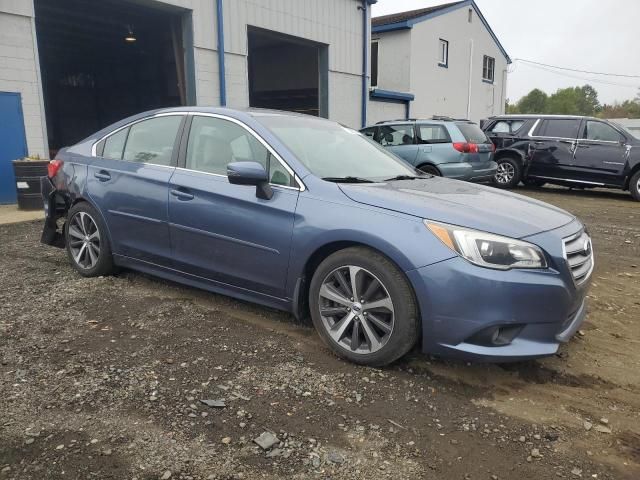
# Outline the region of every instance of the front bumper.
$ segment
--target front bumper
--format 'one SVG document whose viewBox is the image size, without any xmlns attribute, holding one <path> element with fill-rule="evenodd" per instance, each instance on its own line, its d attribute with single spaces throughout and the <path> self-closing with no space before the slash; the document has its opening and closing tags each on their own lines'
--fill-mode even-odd
<svg viewBox="0 0 640 480">
<path fill-rule="evenodd" d="M 470 162 L 448 163 L 444 163 L 437 165 L 438 168 L 444 177 L 461 180 L 478 182 L 491 180 L 496 173 L 497 165 L 494 161 L 480 163 Z"/>
<path fill-rule="evenodd" d="M 552 355 L 557 352 L 560 344 L 568 341 L 579 328 L 586 316 L 586 297 L 589 281 L 576 287 L 560 252 L 559 257 L 554 257 L 551 268 L 544 270 L 494 270 L 476 266 L 459 257 L 407 272 L 417 295 L 422 318 L 422 352 L 470 360 L 477 360 L 494 362 L 524 360 Z M 506 345 L 496 346 L 478 343 L 474 339 L 477 334 L 496 326 L 507 327 L 521 327 L 514 339 Z"/>
</svg>

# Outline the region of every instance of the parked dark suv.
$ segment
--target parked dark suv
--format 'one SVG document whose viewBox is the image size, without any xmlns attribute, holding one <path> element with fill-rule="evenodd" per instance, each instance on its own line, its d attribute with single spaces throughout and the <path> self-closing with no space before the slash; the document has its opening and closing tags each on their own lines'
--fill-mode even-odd
<svg viewBox="0 0 640 480">
<path fill-rule="evenodd" d="M 634 199 L 640 201 L 640 140 L 621 126 L 605 120 L 589 117 L 545 115 L 505 115 L 492 117 L 483 123 L 483 129 L 496 146 L 495 161 L 499 164 L 494 180 L 496 187 L 513 188 L 521 181 L 526 184 L 540 186 L 546 183 L 582 188 L 606 187 L 629 190 Z"/>
</svg>

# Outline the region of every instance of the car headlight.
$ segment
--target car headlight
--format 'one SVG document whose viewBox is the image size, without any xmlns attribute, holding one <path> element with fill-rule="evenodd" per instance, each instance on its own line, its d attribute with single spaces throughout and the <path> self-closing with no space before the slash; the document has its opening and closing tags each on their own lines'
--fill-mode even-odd
<svg viewBox="0 0 640 480">
<path fill-rule="evenodd" d="M 515 268 L 520 269 L 534 269 L 547 268 L 547 263 L 544 254 L 540 248 L 530 243 L 519 240 L 451 225 L 424 220 L 426 227 L 448 247 L 470 262 L 483 267 L 506 270 Z"/>
</svg>

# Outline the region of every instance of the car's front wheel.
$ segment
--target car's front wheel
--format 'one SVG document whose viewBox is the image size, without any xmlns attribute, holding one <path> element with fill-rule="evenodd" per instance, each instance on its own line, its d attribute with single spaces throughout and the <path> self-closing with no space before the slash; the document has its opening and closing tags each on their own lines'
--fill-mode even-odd
<svg viewBox="0 0 640 480">
<path fill-rule="evenodd" d="M 381 366 L 391 363 L 406 354 L 415 344 L 418 338 L 418 309 L 411 287 L 402 272 L 387 258 L 368 248 L 356 247 L 339 251 L 326 258 L 315 271 L 310 287 L 309 301 L 313 323 L 323 340 L 336 354 L 353 362 L 371 366 Z"/>
<path fill-rule="evenodd" d="M 65 228 L 65 234 L 66 248 L 69 260 L 74 269 L 86 277 L 92 277 L 110 274 L 114 269 L 111 249 L 106 233 L 106 227 L 99 214 L 91 205 L 85 202 L 81 202 L 72 207 L 68 213 Z"/>
<path fill-rule="evenodd" d="M 636 201 L 640 201 L 640 170 L 639 170 L 631 177 L 629 185 L 629 189 L 632 196 Z"/>
<path fill-rule="evenodd" d="M 493 179 L 494 185 L 500 188 L 515 188 L 519 183 L 521 179 L 521 171 L 522 171 L 520 163 L 515 159 L 511 157 L 504 157 L 496 160 L 497 165 L 497 169 Z"/>
</svg>

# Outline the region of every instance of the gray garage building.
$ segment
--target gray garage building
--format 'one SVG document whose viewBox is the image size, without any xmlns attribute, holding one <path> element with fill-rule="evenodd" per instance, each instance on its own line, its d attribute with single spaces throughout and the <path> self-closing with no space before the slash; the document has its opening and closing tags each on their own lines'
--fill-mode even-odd
<svg viewBox="0 0 640 480">
<path fill-rule="evenodd" d="M 327 117 L 357 128 L 365 122 L 368 96 L 368 53 L 370 33 L 370 7 L 376 0 L 0 0 L 0 127 L 12 140 L 12 145 L 0 145 L 0 193 L 0 203 L 12 201 L 15 183 L 7 181 L 8 163 L 20 153 L 48 158 L 63 146 L 76 142 L 93 131 L 136 112 L 163 106 L 198 105 L 225 105 L 241 108 L 252 106 L 298 111 Z"/>
</svg>

